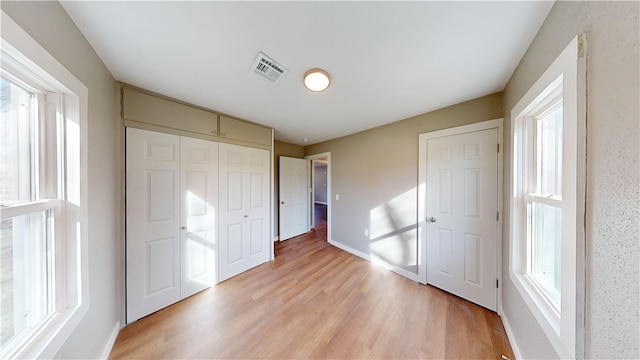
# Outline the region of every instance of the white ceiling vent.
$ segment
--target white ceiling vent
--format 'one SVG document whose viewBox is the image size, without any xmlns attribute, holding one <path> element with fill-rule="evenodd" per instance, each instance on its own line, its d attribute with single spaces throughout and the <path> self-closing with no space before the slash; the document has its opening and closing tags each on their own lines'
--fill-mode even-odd
<svg viewBox="0 0 640 360">
<path fill-rule="evenodd" d="M 263 53 L 259 52 L 250 70 L 272 82 L 277 83 L 288 73 L 288 70 L 278 63 Z"/>
</svg>

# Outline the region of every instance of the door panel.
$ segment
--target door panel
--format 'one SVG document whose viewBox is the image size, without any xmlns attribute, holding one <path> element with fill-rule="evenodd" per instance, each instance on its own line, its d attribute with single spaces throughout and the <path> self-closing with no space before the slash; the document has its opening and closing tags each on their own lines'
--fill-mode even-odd
<svg viewBox="0 0 640 360">
<path fill-rule="evenodd" d="M 268 151 L 229 144 L 220 144 L 220 193 L 225 195 L 225 201 L 221 201 L 220 212 L 220 246 L 219 281 L 224 280 L 265 262 L 270 259 L 269 228 L 269 182 L 270 164 Z"/>
<path fill-rule="evenodd" d="M 217 231 L 218 177 L 218 143 L 192 138 L 180 137 L 181 169 L 181 206 L 182 212 L 181 245 L 181 298 L 187 297 L 214 285 L 216 281 Z"/>
<path fill-rule="evenodd" d="M 126 128 L 126 143 L 127 147 L 126 164 L 127 178 L 126 182 L 127 264 L 127 322 L 129 323 L 180 300 L 180 258 L 180 227 L 178 182 L 179 178 L 179 137 L 136 129 Z"/>
<path fill-rule="evenodd" d="M 480 282 L 482 273 L 478 259 L 482 258 L 481 254 L 482 248 L 481 237 L 473 234 L 465 234 L 464 245 L 465 243 L 465 249 L 464 253 L 465 257 L 465 281 L 471 283 L 481 286 Z"/>
<path fill-rule="evenodd" d="M 427 140 L 427 198 L 426 211 L 427 217 L 433 217 L 436 221 L 427 223 L 427 282 L 435 286 L 495 311 L 497 304 L 496 276 L 497 228 L 497 128 Z"/>
<path fill-rule="evenodd" d="M 227 260 L 227 265 L 233 265 L 238 262 L 242 260 L 243 252 L 243 243 L 242 239 L 244 238 L 243 229 L 244 227 L 242 222 L 238 223 L 230 224 L 227 227 L 228 231 Z"/>
<path fill-rule="evenodd" d="M 152 296 L 165 290 L 169 290 L 175 286 L 175 281 L 173 271 L 175 265 L 174 260 L 174 248 L 175 238 L 170 237 L 168 238 L 145 241 L 146 251 L 145 257 L 146 267 L 146 272 L 148 275 L 148 281 L 146 285 L 145 292 L 146 297 Z"/>
<path fill-rule="evenodd" d="M 187 255 L 188 253 L 186 272 L 186 279 L 193 280 L 206 276 L 210 261 L 205 247 L 198 241 L 190 241 L 185 244 Z M 207 231 L 203 231 L 201 232 L 192 232 L 192 236 L 197 239 L 205 239 L 208 235 Z"/>
<path fill-rule="evenodd" d="M 478 208 L 480 191 L 479 193 L 480 182 L 479 184 L 480 176 L 480 169 L 474 168 L 472 169 L 465 169 L 465 177 L 464 175 L 465 187 L 464 195 L 465 203 L 465 216 L 469 217 L 473 217 L 477 218 L 479 215 L 479 210 Z"/>
<path fill-rule="evenodd" d="M 265 194 L 265 186 L 266 180 L 265 174 L 257 173 L 250 173 L 251 199 L 251 205 L 250 205 L 252 209 L 261 209 L 265 207 L 264 200 L 268 198 L 268 194 Z"/>
<path fill-rule="evenodd" d="M 439 272 L 447 275 L 451 275 L 450 271 L 451 253 L 451 231 L 443 229 L 438 229 L 439 255 L 438 263 L 439 267 Z"/>
<path fill-rule="evenodd" d="M 308 178 L 309 170 L 309 160 L 281 156 L 279 159 L 279 181 L 280 213 L 279 236 L 281 241 L 300 235 L 309 231 L 309 217 L 308 213 L 309 205 L 309 182 Z"/>
<path fill-rule="evenodd" d="M 255 219 L 250 222 L 250 255 L 253 256 L 261 254 L 264 250 L 265 240 L 265 233 L 263 232 L 264 226 L 264 219 Z"/>
<path fill-rule="evenodd" d="M 451 190 L 452 186 L 451 181 L 451 170 L 447 169 L 445 170 L 441 169 L 438 170 L 439 180 L 438 184 L 439 192 L 436 194 L 439 198 L 438 206 L 440 214 L 445 214 L 449 215 L 451 212 Z"/>
<path fill-rule="evenodd" d="M 226 195 L 227 203 L 227 210 L 231 212 L 242 211 L 243 209 L 243 199 L 244 177 L 242 173 L 236 172 L 229 172 L 226 177 L 227 191 Z"/>
<path fill-rule="evenodd" d="M 147 170 L 146 174 L 149 194 L 168 194 L 165 196 L 149 196 L 145 199 L 147 203 L 148 219 L 149 222 L 159 222 L 170 221 L 175 218 L 174 199 L 172 195 L 175 193 L 175 171 L 171 170 L 167 171 L 151 170 Z"/>
</svg>

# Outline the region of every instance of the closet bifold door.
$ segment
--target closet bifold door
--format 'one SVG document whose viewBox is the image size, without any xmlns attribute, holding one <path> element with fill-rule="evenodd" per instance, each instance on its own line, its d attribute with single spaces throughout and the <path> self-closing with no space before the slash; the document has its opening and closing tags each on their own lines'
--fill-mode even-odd
<svg viewBox="0 0 640 360">
<path fill-rule="evenodd" d="M 132 322 L 211 286 L 216 282 L 217 231 L 218 143 L 209 141 L 131 128 L 126 129 L 126 236 L 127 324 Z"/>
<path fill-rule="evenodd" d="M 269 203 L 270 171 L 270 151 L 222 143 L 218 146 L 220 153 L 219 159 L 220 185 L 219 184 L 220 204 L 219 220 L 220 224 L 219 241 L 219 282 L 270 260 L 270 243 L 271 239 L 269 235 L 270 207 Z"/>
<path fill-rule="evenodd" d="M 180 178 L 179 136 L 130 128 L 126 129 L 126 252 L 127 324 L 180 300 L 180 252 L 181 224 L 179 184 Z"/>
<path fill-rule="evenodd" d="M 185 137 L 181 137 L 181 169 L 180 173 L 181 215 L 182 219 L 181 232 L 181 298 L 185 298 L 216 284 L 217 237 L 218 177 L 218 143 L 216 142 Z"/>
</svg>

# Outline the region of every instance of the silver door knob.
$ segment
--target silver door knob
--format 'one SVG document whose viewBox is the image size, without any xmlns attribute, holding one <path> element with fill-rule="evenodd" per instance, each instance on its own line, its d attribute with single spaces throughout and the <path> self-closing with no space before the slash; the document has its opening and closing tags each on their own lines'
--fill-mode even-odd
<svg viewBox="0 0 640 360">
<path fill-rule="evenodd" d="M 248 218 L 248 215 L 244 215 L 244 218 Z"/>
<path fill-rule="evenodd" d="M 436 218 L 432 217 L 430 217 L 426 219 L 428 220 L 426 221 L 431 222 L 436 222 Z"/>
</svg>

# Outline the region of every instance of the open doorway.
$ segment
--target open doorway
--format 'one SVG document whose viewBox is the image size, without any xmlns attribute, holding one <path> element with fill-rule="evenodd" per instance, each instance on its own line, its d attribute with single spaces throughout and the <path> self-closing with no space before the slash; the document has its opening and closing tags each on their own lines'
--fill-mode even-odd
<svg viewBox="0 0 640 360">
<path fill-rule="evenodd" d="M 311 228 L 315 229 L 318 237 L 324 235 L 328 241 L 331 233 L 330 229 L 331 211 L 331 174 L 330 153 L 322 153 L 304 157 L 306 159 L 311 160 L 310 173 L 311 184 L 309 218 Z"/>
</svg>

